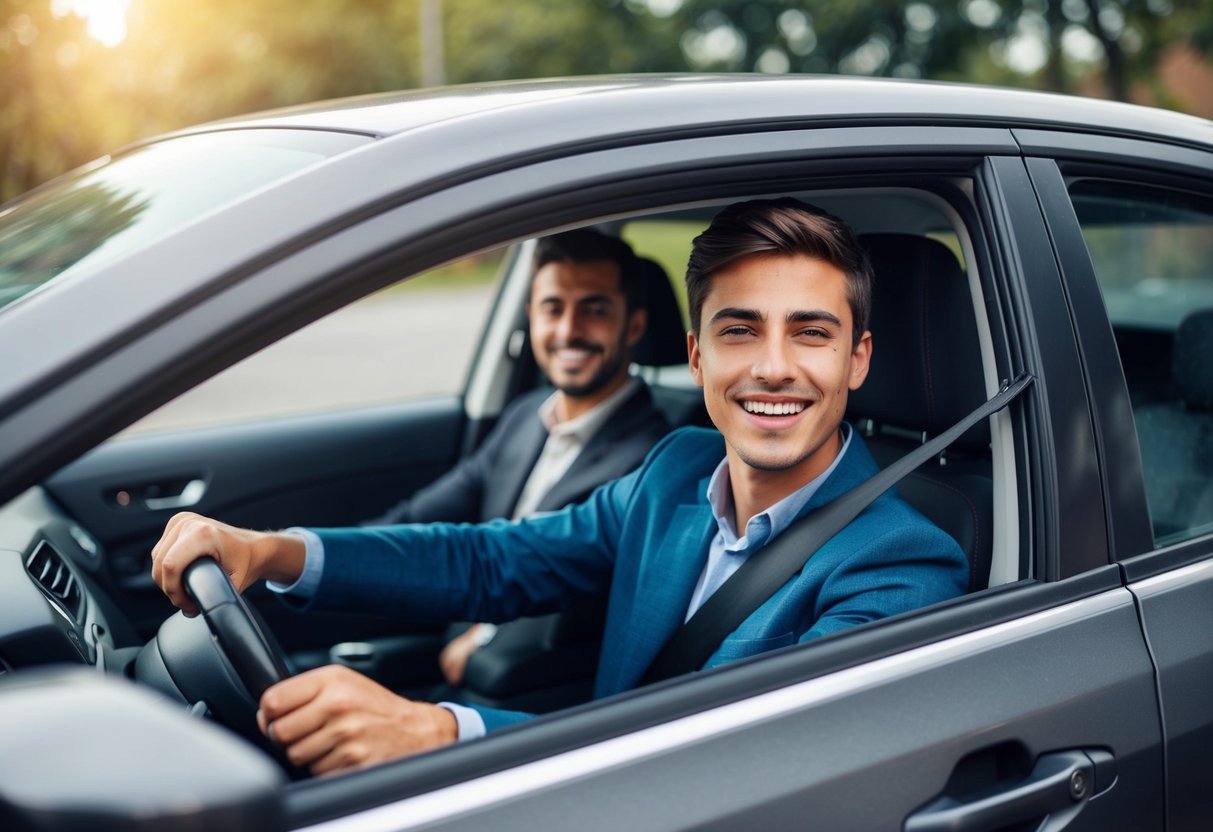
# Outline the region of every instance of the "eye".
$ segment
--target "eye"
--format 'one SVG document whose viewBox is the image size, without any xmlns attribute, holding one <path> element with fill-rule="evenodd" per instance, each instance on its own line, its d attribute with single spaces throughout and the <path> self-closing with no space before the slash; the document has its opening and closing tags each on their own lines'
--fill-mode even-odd
<svg viewBox="0 0 1213 832">
<path fill-rule="evenodd" d="M 818 327 L 809 327 L 799 332 L 800 336 L 815 340 L 829 339 L 833 336 L 828 330 Z"/>
<path fill-rule="evenodd" d="M 725 328 L 720 331 L 720 337 L 742 337 L 751 333 L 752 329 L 749 327 L 741 325 L 733 325 Z"/>
</svg>

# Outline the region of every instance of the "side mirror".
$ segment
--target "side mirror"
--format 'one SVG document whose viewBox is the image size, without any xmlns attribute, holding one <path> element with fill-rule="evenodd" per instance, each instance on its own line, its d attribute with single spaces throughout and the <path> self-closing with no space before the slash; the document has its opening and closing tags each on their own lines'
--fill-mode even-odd
<svg viewBox="0 0 1213 832">
<path fill-rule="evenodd" d="M 287 777 L 270 758 L 219 727 L 189 715 L 184 708 L 118 677 L 105 677 L 94 670 L 76 667 L 28 670 L 6 674 L 0 681 L 0 828 L 14 832 L 54 832 L 83 829 L 164 832 L 205 829 L 270 832 L 287 828 L 280 794 Z"/>
</svg>

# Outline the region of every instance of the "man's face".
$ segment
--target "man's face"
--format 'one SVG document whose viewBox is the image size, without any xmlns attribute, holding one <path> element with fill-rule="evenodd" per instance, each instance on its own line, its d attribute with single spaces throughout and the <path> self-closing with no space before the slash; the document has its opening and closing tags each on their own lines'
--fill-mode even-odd
<svg viewBox="0 0 1213 832">
<path fill-rule="evenodd" d="M 580 399 L 605 399 L 627 375 L 631 347 L 641 338 L 645 324 L 645 310 L 637 310 L 628 315 L 625 297 L 620 289 L 619 267 L 611 261 L 549 262 L 539 269 L 533 280 L 528 308 L 531 340 L 536 361 L 555 387 L 568 396 Z"/>
<path fill-rule="evenodd" d="M 738 260 L 713 275 L 703 307 L 699 333 L 689 334 L 689 358 L 693 378 L 704 389 L 707 412 L 726 440 L 731 468 L 742 464 L 760 472 L 782 472 L 805 484 L 830 466 L 839 449 L 838 428 L 844 414 L 849 390 L 857 389 L 866 377 L 871 350 L 871 337 L 867 332 L 853 348 L 852 317 L 846 294 L 846 277 L 840 269 L 822 260 L 798 255 L 755 255 Z"/>
</svg>

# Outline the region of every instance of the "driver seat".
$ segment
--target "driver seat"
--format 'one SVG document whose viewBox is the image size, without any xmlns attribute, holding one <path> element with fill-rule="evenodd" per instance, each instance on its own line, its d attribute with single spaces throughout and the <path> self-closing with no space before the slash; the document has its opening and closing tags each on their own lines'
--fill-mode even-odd
<svg viewBox="0 0 1213 832">
<path fill-rule="evenodd" d="M 907 234 L 885 233 L 861 235 L 860 241 L 870 257 L 875 277 L 869 328 L 873 336 L 872 364 L 864 385 L 849 396 L 847 416 L 858 427 L 878 464 L 883 468 L 962 419 L 987 399 L 976 319 L 967 277 L 954 253 L 935 239 Z M 993 494 L 989 425 L 983 421 L 963 435 L 943 455 L 923 465 L 897 483 L 898 494 L 957 541 L 970 561 L 970 593 L 988 585 L 993 537 Z"/>
</svg>

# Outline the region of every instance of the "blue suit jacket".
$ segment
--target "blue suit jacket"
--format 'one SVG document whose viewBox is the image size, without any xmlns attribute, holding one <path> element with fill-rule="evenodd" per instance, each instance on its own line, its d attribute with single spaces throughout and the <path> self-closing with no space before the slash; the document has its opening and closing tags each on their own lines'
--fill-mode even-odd
<svg viewBox="0 0 1213 832">
<path fill-rule="evenodd" d="M 325 546 L 324 573 L 310 609 L 345 609 L 451 620 L 501 621 L 558 610 L 610 586 L 608 617 L 595 688 L 597 698 L 630 689 L 683 620 L 717 526 L 705 496 L 709 476 L 725 454 L 723 440 L 716 431 L 687 427 L 668 435 L 633 473 L 600 487 L 582 504 L 514 523 L 498 521 L 480 525 L 431 524 L 316 531 Z M 889 491 L 816 552 L 803 570 L 745 620 L 706 663 L 710 667 L 964 594 L 968 580 L 968 562 L 956 542 Z M 857 433 L 842 460 L 803 511 L 812 511 L 870 477 L 878 469 Z M 489 731 L 528 717 L 524 714 L 480 708 Z"/>
</svg>

